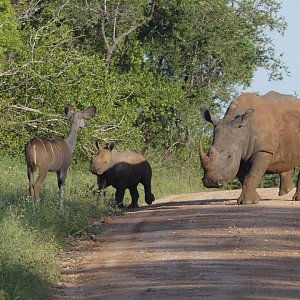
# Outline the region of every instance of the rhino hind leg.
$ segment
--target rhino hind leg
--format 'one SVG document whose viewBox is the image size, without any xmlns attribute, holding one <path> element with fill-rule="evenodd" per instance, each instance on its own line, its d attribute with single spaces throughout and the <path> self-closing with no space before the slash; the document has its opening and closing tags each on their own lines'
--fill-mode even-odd
<svg viewBox="0 0 300 300">
<path fill-rule="evenodd" d="M 145 200 L 148 205 L 149 205 L 153 204 L 151 203 L 155 201 L 155 197 L 154 196 L 151 192 L 152 191 L 148 192 L 147 192 L 145 188 Z"/>
<path fill-rule="evenodd" d="M 292 176 L 294 172 L 294 169 L 291 169 L 291 170 L 281 173 L 280 174 L 280 181 L 279 196 L 280 196 L 284 195 L 288 193 L 294 188 L 294 184 L 292 180 Z"/>
<path fill-rule="evenodd" d="M 292 199 L 292 200 L 296 201 L 300 201 L 300 171 L 298 174 L 298 178 L 296 191 Z"/>
<path fill-rule="evenodd" d="M 137 186 L 133 187 L 132 187 L 128 190 L 130 190 L 130 194 L 132 199 L 132 203 L 127 207 L 131 208 L 139 208 L 138 202 L 139 196 L 138 189 L 137 191 Z"/>
<path fill-rule="evenodd" d="M 143 183 L 145 194 L 145 202 L 149 205 L 151 205 L 155 200 L 155 198 L 153 194 L 152 195 L 151 187 L 152 171 L 150 165 L 148 165 L 148 169 L 145 173 L 141 181 L 142 185 Z"/>
</svg>

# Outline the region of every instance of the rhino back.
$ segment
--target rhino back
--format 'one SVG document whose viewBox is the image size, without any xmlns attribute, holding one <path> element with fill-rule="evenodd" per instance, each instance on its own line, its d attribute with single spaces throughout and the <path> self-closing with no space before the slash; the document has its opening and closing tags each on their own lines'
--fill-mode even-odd
<svg viewBox="0 0 300 300">
<path fill-rule="evenodd" d="M 250 93 L 243 94 L 232 102 L 225 115 L 225 118 L 231 118 L 235 115 L 242 114 L 248 109 L 253 109 L 254 111 L 250 126 L 248 149 L 247 148 L 245 160 L 249 158 L 259 151 L 264 151 L 274 154 L 268 171 L 276 173 L 289 170 L 300 163 L 300 153 L 298 150 L 300 146 L 300 115 L 300 100 L 293 96 L 289 95 L 285 95 L 272 91 L 263 96 L 259 97 Z"/>
<path fill-rule="evenodd" d="M 125 180 L 127 183 L 127 187 L 135 186 L 142 181 L 146 174 L 151 173 L 151 169 L 150 165 L 146 159 L 142 156 L 134 152 L 130 151 L 126 151 L 122 152 L 116 152 L 115 162 L 112 168 L 109 169 L 105 174 L 105 175 L 109 180 L 113 186 L 117 188 L 117 187 L 121 180 L 124 184 Z"/>
</svg>

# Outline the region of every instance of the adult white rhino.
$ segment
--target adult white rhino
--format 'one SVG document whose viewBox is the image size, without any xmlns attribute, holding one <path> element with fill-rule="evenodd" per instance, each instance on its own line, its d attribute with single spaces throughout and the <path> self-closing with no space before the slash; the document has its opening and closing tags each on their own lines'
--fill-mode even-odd
<svg viewBox="0 0 300 300">
<path fill-rule="evenodd" d="M 245 93 L 233 100 L 227 110 L 223 119 L 219 119 L 211 114 L 207 109 L 200 109 L 205 121 L 214 126 L 214 135 L 213 142 L 207 156 L 204 152 L 200 140 L 200 157 L 202 166 L 204 170 L 203 184 L 207 187 L 222 187 L 237 175 L 242 185 L 242 192 L 237 201 L 238 204 L 254 204 L 259 202 L 260 198 L 256 191 L 256 189 L 265 173 L 280 173 L 280 181 L 279 195 L 283 195 L 291 191 L 294 185 L 291 179 L 295 167 L 300 164 L 300 100 L 293 96 L 280 94 L 272 91 L 261 97 L 251 93 Z M 293 200 L 300 200 L 299 177 L 297 187 Z"/>
</svg>

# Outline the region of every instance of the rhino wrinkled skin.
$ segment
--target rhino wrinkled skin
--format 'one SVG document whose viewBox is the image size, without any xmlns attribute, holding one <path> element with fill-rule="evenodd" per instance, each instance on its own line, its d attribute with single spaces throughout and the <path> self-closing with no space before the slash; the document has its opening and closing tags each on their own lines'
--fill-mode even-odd
<svg viewBox="0 0 300 300">
<path fill-rule="evenodd" d="M 272 91 L 261 97 L 251 93 L 245 93 L 233 100 L 227 110 L 223 119 L 219 119 L 211 114 L 207 109 L 201 109 L 202 115 L 206 122 L 214 126 L 213 143 L 207 155 L 204 152 L 200 140 L 200 154 L 201 164 L 204 170 L 203 184 L 207 187 L 223 187 L 232 179 L 237 176 L 242 185 L 242 192 L 237 201 L 238 204 L 254 204 L 259 202 L 260 198 L 256 190 L 265 173 L 280 173 L 280 184 L 279 195 L 283 195 L 291 191 L 294 186 L 291 177 L 295 169 L 300 163 L 300 100 L 293 96 L 280 94 Z M 297 187 L 293 200 L 300 200 L 299 175 Z"/>
<path fill-rule="evenodd" d="M 138 201 L 139 195 L 137 187 L 140 182 L 144 185 L 146 203 L 150 205 L 155 199 L 151 191 L 151 186 L 152 170 L 148 161 L 142 156 L 131 151 L 118 152 L 114 150 L 115 145 L 112 141 L 106 149 L 101 147 L 95 139 L 93 146 L 98 150 L 98 154 L 91 163 L 90 170 L 93 174 L 97 175 L 97 179 L 99 190 L 104 189 L 109 186 L 113 186 L 116 190 L 115 198 L 118 206 L 123 208 L 123 200 L 125 191 L 128 187 L 133 202 L 128 206 L 131 208 L 138 208 Z"/>
</svg>

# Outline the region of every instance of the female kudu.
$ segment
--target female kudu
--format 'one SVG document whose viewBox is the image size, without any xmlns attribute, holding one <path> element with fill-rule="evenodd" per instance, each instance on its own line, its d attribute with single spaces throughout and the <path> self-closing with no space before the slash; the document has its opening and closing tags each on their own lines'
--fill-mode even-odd
<svg viewBox="0 0 300 300">
<path fill-rule="evenodd" d="M 39 200 L 40 187 L 48 172 L 57 172 L 57 176 L 60 198 L 60 209 L 63 209 L 63 200 L 65 183 L 67 170 L 72 164 L 72 154 L 75 148 L 77 139 L 78 129 L 87 127 L 87 122 L 83 119 L 95 116 L 96 107 L 91 107 L 81 112 L 75 112 L 72 105 L 68 104 L 64 111 L 71 121 L 70 132 L 67 138 L 64 139 L 60 138 L 56 138 L 52 140 L 42 137 L 37 136 L 31 139 L 25 146 L 25 154 L 27 165 L 29 184 L 29 189 L 33 205 L 35 199 L 39 206 Z M 35 183 L 34 182 L 34 172 L 39 168 L 39 174 Z"/>
</svg>

